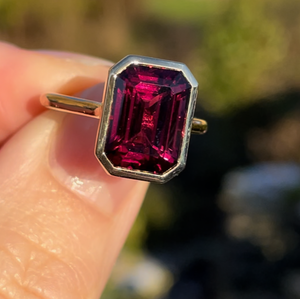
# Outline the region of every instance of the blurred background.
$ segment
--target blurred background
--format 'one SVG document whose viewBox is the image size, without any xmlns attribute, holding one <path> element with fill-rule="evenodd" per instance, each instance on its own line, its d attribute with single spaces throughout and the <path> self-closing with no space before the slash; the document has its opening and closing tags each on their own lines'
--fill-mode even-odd
<svg viewBox="0 0 300 299">
<path fill-rule="evenodd" d="M 197 115 L 210 123 L 207 135 L 192 138 L 186 170 L 181 175 L 165 185 L 152 185 L 141 211 L 115 267 L 102 299 L 109 299 L 241 299 L 255 299 L 300 298 L 300 70 L 300 0 L 294 0 L 114 0 L 55 0 L 47 1 L 25 0 L 0 0 L 0 38 L 26 48 L 35 49 L 45 48 L 80 52 L 116 61 L 131 53 L 178 61 L 186 63 L 200 84 Z"/>
</svg>

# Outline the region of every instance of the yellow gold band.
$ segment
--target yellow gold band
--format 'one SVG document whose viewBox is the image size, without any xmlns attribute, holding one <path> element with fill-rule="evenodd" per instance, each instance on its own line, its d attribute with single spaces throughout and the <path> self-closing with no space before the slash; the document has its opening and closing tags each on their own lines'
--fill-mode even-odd
<svg viewBox="0 0 300 299">
<path fill-rule="evenodd" d="M 102 108 L 102 103 L 97 102 L 75 97 L 57 94 L 48 93 L 41 96 L 40 100 L 42 105 L 50 109 L 81 115 L 85 115 L 91 117 L 99 119 L 101 114 Z M 192 123 L 192 134 L 204 134 L 207 130 L 207 121 L 197 118 L 193 118 Z"/>
</svg>

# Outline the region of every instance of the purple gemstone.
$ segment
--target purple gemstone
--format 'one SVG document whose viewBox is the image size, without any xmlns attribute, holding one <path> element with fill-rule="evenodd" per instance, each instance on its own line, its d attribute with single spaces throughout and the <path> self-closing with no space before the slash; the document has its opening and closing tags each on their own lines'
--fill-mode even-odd
<svg viewBox="0 0 300 299">
<path fill-rule="evenodd" d="M 105 146 L 105 154 L 114 166 L 145 171 L 156 174 L 162 174 L 177 164 L 181 149 L 189 101 L 191 90 L 191 86 L 181 71 L 160 68 L 153 66 L 144 66 L 130 65 L 121 73 L 116 78 L 114 95 L 109 123 L 107 138 Z"/>
</svg>

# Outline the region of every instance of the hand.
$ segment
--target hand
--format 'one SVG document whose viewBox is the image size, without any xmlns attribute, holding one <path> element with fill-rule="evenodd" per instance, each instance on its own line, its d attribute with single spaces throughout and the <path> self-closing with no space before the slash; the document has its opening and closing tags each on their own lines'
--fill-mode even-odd
<svg viewBox="0 0 300 299">
<path fill-rule="evenodd" d="M 57 92 L 67 94 L 74 94 L 86 89 L 81 96 L 95 100 L 101 99 L 103 84 L 106 78 L 109 62 L 76 54 L 38 51 L 27 51 L 0 42 L 0 232 L 0 298 L 29 299 L 43 298 L 72 299 L 99 299 L 112 267 L 138 211 L 147 188 L 147 183 L 107 176 L 93 154 L 98 120 L 51 111 L 44 112 L 39 102 L 39 96 L 46 92 Z M 98 83 L 94 88 L 88 88 Z"/>
</svg>

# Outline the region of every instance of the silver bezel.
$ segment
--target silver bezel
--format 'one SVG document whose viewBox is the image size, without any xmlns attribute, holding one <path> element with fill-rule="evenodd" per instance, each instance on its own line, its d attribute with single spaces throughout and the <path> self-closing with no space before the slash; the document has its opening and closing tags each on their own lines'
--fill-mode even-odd
<svg viewBox="0 0 300 299">
<path fill-rule="evenodd" d="M 141 56 L 129 55 L 116 64 L 110 69 L 107 80 L 103 100 L 103 108 L 98 130 L 98 135 L 94 153 L 109 174 L 122 177 L 159 183 L 165 183 L 181 172 L 184 168 L 186 163 L 188 148 L 191 132 L 192 121 L 197 97 L 198 83 L 186 65 L 181 63 Z M 104 152 L 109 123 L 112 101 L 114 95 L 116 78 L 125 69 L 132 64 L 137 65 L 154 66 L 158 68 L 166 68 L 182 72 L 185 77 L 191 85 L 191 90 L 185 126 L 184 130 L 185 132 L 177 164 L 161 175 L 138 170 L 130 170 L 119 167 L 114 167 Z"/>
</svg>

